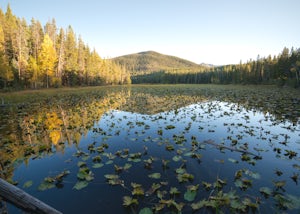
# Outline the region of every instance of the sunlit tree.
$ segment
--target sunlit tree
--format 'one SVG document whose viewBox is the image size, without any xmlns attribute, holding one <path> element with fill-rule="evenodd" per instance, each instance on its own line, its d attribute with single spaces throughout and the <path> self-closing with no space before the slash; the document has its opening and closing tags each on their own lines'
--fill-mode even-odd
<svg viewBox="0 0 300 214">
<path fill-rule="evenodd" d="M 2 79 L 4 88 L 7 86 L 7 82 L 12 81 L 14 76 L 11 68 L 9 65 L 5 55 L 4 38 L 4 34 L 1 24 L 0 26 L 0 78 Z"/>
<path fill-rule="evenodd" d="M 66 33 L 65 47 L 65 51 L 64 55 L 65 57 L 65 62 L 64 66 L 66 82 L 67 85 L 74 85 L 76 81 L 75 78 L 78 68 L 78 56 L 77 43 L 76 36 L 71 26 L 69 26 Z"/>
<path fill-rule="evenodd" d="M 39 68 L 41 72 L 46 78 L 46 86 L 48 89 L 50 80 L 54 75 L 55 73 L 55 68 L 57 60 L 56 52 L 54 46 L 53 48 L 53 43 L 48 34 L 46 34 L 44 38 L 43 42 L 41 46 L 41 50 L 39 55 L 38 58 L 38 62 Z"/>
<path fill-rule="evenodd" d="M 35 59 L 37 61 L 39 50 L 40 52 L 42 42 L 43 40 L 44 35 L 42 26 L 40 22 L 32 18 L 30 28 L 29 26 L 30 32 L 30 40 L 29 38 L 30 44 L 30 55 L 32 55 Z"/>
<path fill-rule="evenodd" d="M 30 56 L 29 59 L 27 69 L 27 74 L 29 81 L 33 87 L 34 88 L 36 89 L 37 88 L 37 84 L 40 78 L 39 70 L 38 66 L 37 61 L 33 56 Z"/>
</svg>

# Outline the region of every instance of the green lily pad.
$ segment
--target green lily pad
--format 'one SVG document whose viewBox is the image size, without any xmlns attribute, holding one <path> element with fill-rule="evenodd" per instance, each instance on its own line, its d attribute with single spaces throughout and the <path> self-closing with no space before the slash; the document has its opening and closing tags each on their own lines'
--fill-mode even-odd
<svg viewBox="0 0 300 214">
<path fill-rule="evenodd" d="M 111 160 L 109 160 L 104 164 L 108 165 L 113 164 L 113 161 Z"/>
<path fill-rule="evenodd" d="M 144 209 L 140 210 L 139 214 L 153 214 L 153 212 L 150 208 L 146 207 L 147 208 L 142 208 Z"/>
<path fill-rule="evenodd" d="M 259 189 L 260 193 L 261 193 L 266 197 L 270 196 L 272 194 L 272 190 L 270 188 L 266 187 L 262 187 Z"/>
<path fill-rule="evenodd" d="M 118 179 L 119 177 L 119 175 L 111 174 L 107 174 L 103 176 L 107 179 Z"/>
<path fill-rule="evenodd" d="M 181 167 L 179 168 L 177 168 L 176 171 L 177 174 L 182 174 L 186 172 L 186 169 Z"/>
<path fill-rule="evenodd" d="M 161 178 L 161 174 L 159 173 L 153 173 L 147 176 L 154 179 L 160 179 Z"/>
<path fill-rule="evenodd" d="M 208 201 L 207 201 L 204 199 L 196 203 L 192 203 L 191 206 L 193 210 L 197 210 L 201 209 L 201 208 L 206 206 L 208 203 Z"/>
<path fill-rule="evenodd" d="M 138 200 L 133 198 L 129 196 L 124 196 L 123 199 L 123 206 L 128 207 L 132 205 L 138 205 Z"/>
<path fill-rule="evenodd" d="M 31 180 L 28 181 L 23 184 L 23 188 L 28 188 L 32 186 L 33 185 L 33 181 Z"/>
<path fill-rule="evenodd" d="M 100 168 L 104 166 L 104 164 L 102 163 L 95 163 L 95 165 L 94 163 L 92 167 L 95 168 Z"/>
<path fill-rule="evenodd" d="M 168 192 L 172 195 L 179 195 L 180 193 L 180 191 L 175 187 L 171 187 L 170 191 Z"/>
<path fill-rule="evenodd" d="M 126 163 L 123 168 L 125 170 L 127 170 L 131 168 L 133 166 L 131 164 L 127 163 Z"/>
<path fill-rule="evenodd" d="M 78 168 L 79 167 L 81 167 L 86 166 L 86 162 L 80 161 L 77 163 Z"/>
<path fill-rule="evenodd" d="M 249 170 L 244 170 L 244 172 L 245 174 L 250 176 L 255 179 L 260 179 L 260 174 L 256 172 L 253 172 Z"/>
<path fill-rule="evenodd" d="M 183 158 L 180 156 L 175 156 L 171 159 L 175 162 L 177 162 L 181 160 Z"/>
<path fill-rule="evenodd" d="M 55 186 L 55 184 L 54 183 L 50 183 L 45 181 L 41 183 L 38 188 L 39 191 L 43 191 L 54 188 Z"/>
<path fill-rule="evenodd" d="M 86 161 L 91 157 L 89 155 L 86 155 L 82 157 L 83 162 L 84 161 Z"/>
<path fill-rule="evenodd" d="M 89 182 L 87 181 L 79 181 L 74 185 L 73 189 L 80 190 L 88 186 Z"/>
<path fill-rule="evenodd" d="M 133 183 L 131 183 L 131 185 L 133 188 L 132 195 L 136 195 L 139 196 L 137 195 L 143 196 L 144 194 L 144 189 L 143 189 L 141 184 Z"/>
</svg>

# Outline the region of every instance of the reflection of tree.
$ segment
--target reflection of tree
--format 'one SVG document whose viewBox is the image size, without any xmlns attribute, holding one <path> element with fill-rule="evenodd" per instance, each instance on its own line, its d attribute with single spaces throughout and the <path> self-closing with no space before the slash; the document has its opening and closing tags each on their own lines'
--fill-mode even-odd
<svg viewBox="0 0 300 214">
<path fill-rule="evenodd" d="M 262 112 L 273 112 L 275 117 L 281 120 L 283 115 L 287 119 L 292 118 L 294 123 L 298 123 L 299 111 L 299 95 L 284 93 L 273 88 L 260 91 L 254 88 L 237 88 L 223 87 L 179 86 L 175 87 L 165 86 L 132 86 L 128 88 L 112 87 L 107 89 L 85 93 L 83 92 L 70 95 L 58 95 L 44 100 L 37 98 L 34 100 L 30 100 L 19 108 L 12 108 L 1 110 L 0 119 L 1 123 L 0 136 L 0 176 L 6 178 L 12 178 L 14 167 L 22 162 L 28 163 L 30 158 L 46 155 L 52 152 L 55 147 L 56 151 L 64 152 L 66 142 L 70 145 L 78 145 L 80 141 L 101 117 L 106 112 L 112 109 L 120 109 L 124 111 L 136 112 L 146 114 L 153 114 L 175 110 L 188 105 L 210 99 L 236 103 L 240 106 L 249 109 L 257 109 Z M 298 117 L 293 116 L 298 113 Z"/>
<path fill-rule="evenodd" d="M 53 145 L 57 145 L 59 140 L 60 140 L 61 136 L 61 127 L 63 123 L 63 122 L 58 116 L 56 112 L 52 112 L 50 113 L 46 113 L 45 127 L 49 133 L 49 138 L 50 138 Z"/>
<path fill-rule="evenodd" d="M 6 127 L 0 130 L 0 177 L 7 180 L 12 179 L 14 168 L 23 161 L 26 165 L 32 157 L 38 157 L 52 153 L 53 150 L 64 152 L 64 144 L 66 141 L 70 145 L 74 144 L 79 144 L 82 136 L 86 135 L 95 122 L 99 120 L 104 113 L 109 110 L 118 108 L 124 104 L 129 94 L 127 90 L 119 90 L 108 93 L 102 91 L 96 92 L 86 96 L 77 96 L 77 95 L 61 97 L 58 99 L 54 98 L 38 105 L 29 104 L 27 108 L 25 104 L 21 109 L 11 109 L 7 112 L 8 116 L 1 115 L 1 121 Z"/>
</svg>

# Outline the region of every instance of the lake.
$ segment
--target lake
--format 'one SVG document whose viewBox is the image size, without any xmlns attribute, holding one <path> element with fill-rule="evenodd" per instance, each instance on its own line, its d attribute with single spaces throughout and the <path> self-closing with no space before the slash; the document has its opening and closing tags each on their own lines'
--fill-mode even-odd
<svg viewBox="0 0 300 214">
<path fill-rule="evenodd" d="M 212 213 L 218 212 L 233 213 L 273 213 L 278 212 L 299 213 L 300 209 L 299 173 L 300 172 L 300 94 L 297 90 L 267 86 L 230 86 L 196 85 L 135 85 L 127 86 L 96 87 L 87 90 L 79 89 L 66 93 L 56 93 L 49 96 L 34 92 L 21 101 L 13 100 L 9 106 L 1 107 L 0 126 L 0 176 L 63 213 Z M 7 203 L 8 213 L 23 213 L 18 209 Z"/>
</svg>

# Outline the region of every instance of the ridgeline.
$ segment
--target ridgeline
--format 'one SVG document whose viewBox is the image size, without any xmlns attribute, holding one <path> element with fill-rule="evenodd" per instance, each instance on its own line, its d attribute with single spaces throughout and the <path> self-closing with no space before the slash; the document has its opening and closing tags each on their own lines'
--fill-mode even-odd
<svg viewBox="0 0 300 214">
<path fill-rule="evenodd" d="M 132 75 L 137 75 L 153 73 L 157 72 L 166 71 L 173 73 L 182 72 L 198 71 L 202 69 L 207 68 L 206 66 L 202 66 L 193 62 L 177 57 L 163 54 L 153 51 L 144 51 L 146 52 L 141 52 L 122 56 L 118 57 L 112 59 L 115 63 L 123 66 L 129 71 L 130 71 Z"/>
</svg>

